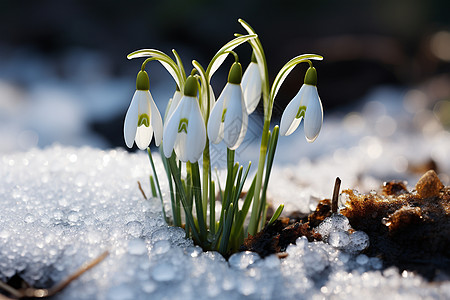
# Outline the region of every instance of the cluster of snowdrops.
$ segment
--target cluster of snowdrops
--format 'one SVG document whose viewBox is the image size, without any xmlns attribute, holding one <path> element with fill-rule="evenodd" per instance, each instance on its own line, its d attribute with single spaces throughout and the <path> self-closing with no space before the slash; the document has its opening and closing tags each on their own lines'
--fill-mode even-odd
<svg viewBox="0 0 450 300">
<path fill-rule="evenodd" d="M 284 65 L 270 87 L 266 59 L 260 40 L 251 26 L 240 18 L 239 22 L 248 33 L 235 34 L 235 38 L 223 46 L 212 59 L 206 69 L 194 60 L 192 72 L 188 76 L 177 52 L 173 50 L 174 60 L 163 52 L 153 49 L 142 49 L 128 55 L 128 59 L 146 57 L 137 76 L 136 90 L 125 117 L 124 134 L 126 145 L 131 148 L 134 142 L 141 149 L 147 149 L 153 171 L 150 181 L 153 195 L 160 198 L 164 217 L 168 223 L 185 228 L 187 237 L 192 237 L 194 242 L 206 250 L 215 250 L 225 254 L 236 251 L 248 234 L 255 235 L 266 223 L 267 211 L 266 192 L 279 134 L 288 135 L 295 131 L 303 118 L 306 139 L 310 142 L 314 141 L 320 132 L 323 120 L 323 109 L 317 90 L 317 73 L 310 60 L 322 60 L 320 55 L 308 54 L 297 56 Z M 260 156 L 256 172 L 242 200 L 241 194 L 251 166 L 250 161 L 245 167 L 234 161 L 235 151 L 241 144 L 247 132 L 248 116 L 254 111 L 262 98 L 264 109 L 264 123 L 261 136 Z M 144 69 L 149 61 L 158 61 L 166 68 L 176 83 L 176 90 L 169 102 L 163 120 L 149 90 L 149 78 Z M 290 102 L 283 113 L 280 125 L 269 130 L 274 100 L 284 80 L 296 65 L 306 61 L 309 65 L 304 82 L 297 94 Z M 172 212 L 172 217 L 167 216 L 157 174 L 149 146 L 154 135 L 154 143 L 159 147 L 169 186 Z M 226 182 L 221 184 L 216 173 L 211 171 L 210 152 L 210 143 L 218 144 L 222 141 L 227 146 Z M 210 83 L 212 77 L 229 55 L 233 55 L 235 60 L 230 69 L 227 82 L 217 101 Z M 235 48 L 246 43 L 253 49 L 251 61 L 243 74 Z M 281 204 L 268 223 L 275 221 L 284 209 Z"/>
</svg>

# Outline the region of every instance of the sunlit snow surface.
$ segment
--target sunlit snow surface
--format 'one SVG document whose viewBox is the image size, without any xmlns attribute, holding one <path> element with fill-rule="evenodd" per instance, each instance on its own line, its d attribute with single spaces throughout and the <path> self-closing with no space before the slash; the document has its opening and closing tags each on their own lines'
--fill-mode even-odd
<svg viewBox="0 0 450 300">
<path fill-rule="evenodd" d="M 275 255 L 262 259 L 254 253 L 241 253 L 233 255 L 228 262 L 217 252 L 203 252 L 185 237 L 182 229 L 167 226 L 162 217 L 160 203 L 157 199 L 144 200 L 137 186 L 137 181 L 141 182 L 147 194 L 150 169 L 145 152 L 130 154 L 122 150 L 100 150 L 88 147 L 79 148 L 54 145 L 47 148 L 2 155 L 0 162 L 0 280 L 5 281 L 16 273 L 35 287 L 51 287 L 106 250 L 111 253 L 105 260 L 73 282 L 54 299 L 325 299 L 450 299 L 450 282 L 429 283 L 420 277 L 409 272 L 400 273 L 394 268 L 382 270 L 382 261 L 351 250 L 364 247 L 367 241 L 363 232 L 347 235 L 348 224 L 345 219 L 333 219 L 319 227 L 327 242 L 310 243 L 301 238 L 287 249 L 288 256 L 280 260 Z M 331 196 L 335 176 L 342 178 L 342 188 L 356 188 L 364 193 L 377 188 L 383 180 L 406 179 L 412 189 L 420 174 L 410 172 L 410 168 L 432 159 L 437 163 L 442 181 L 448 186 L 450 170 L 450 135 L 427 110 L 418 108 L 407 112 L 391 103 L 382 103 L 383 95 L 369 99 L 360 112 L 339 116 L 326 116 L 323 130 L 315 143 L 307 145 L 300 127 L 294 135 L 280 138 L 268 192 L 269 200 L 276 204 L 285 202 L 287 211 L 299 210 L 307 213 L 322 198 Z M 242 162 L 258 153 L 258 143 L 253 143 L 237 156 Z M 155 161 L 166 200 L 168 189 L 160 158 L 155 154 Z M 166 201 L 166 209 L 170 212 L 170 204 Z"/>
<path fill-rule="evenodd" d="M 137 187 L 137 181 L 146 182 L 149 169 L 145 153 L 129 154 L 121 150 L 102 151 L 90 148 L 74 148 L 53 146 L 47 149 L 3 156 L 0 165 L 1 178 L 0 193 L 2 208 L 0 212 L 0 279 L 5 280 L 17 273 L 32 285 L 49 287 L 75 271 L 78 267 L 106 250 L 111 254 L 100 264 L 69 285 L 56 299 L 191 299 L 237 299 L 241 298 L 260 299 L 298 299 L 333 295 L 337 298 L 348 299 L 375 298 L 380 297 L 410 299 L 450 297 L 450 283 L 430 284 L 418 276 L 407 273 L 400 275 L 396 269 L 381 270 L 381 260 L 360 254 L 349 254 L 323 242 L 309 243 L 303 238 L 287 248 L 288 257 L 281 260 L 274 255 L 261 260 L 255 253 L 242 253 L 232 256 L 227 263 L 219 253 L 202 251 L 185 238 L 182 229 L 167 226 L 161 217 L 159 200 L 144 200 Z M 280 188 L 281 171 L 274 170 L 272 193 Z M 312 164 L 310 171 L 321 181 L 320 171 L 314 171 Z M 286 198 L 287 207 L 299 200 Z M 162 170 L 160 159 L 156 157 L 156 167 Z M 343 175 L 353 171 L 342 170 Z"/>
</svg>

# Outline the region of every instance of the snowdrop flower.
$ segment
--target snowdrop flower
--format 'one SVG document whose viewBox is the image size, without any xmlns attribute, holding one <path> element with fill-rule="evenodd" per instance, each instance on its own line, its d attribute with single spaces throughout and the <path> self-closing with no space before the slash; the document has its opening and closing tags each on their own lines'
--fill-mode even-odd
<svg viewBox="0 0 450 300">
<path fill-rule="evenodd" d="M 299 125 L 303 117 L 305 119 L 304 128 L 305 135 L 308 142 L 313 142 L 317 137 L 321 129 L 323 121 L 323 110 L 321 101 L 317 91 L 317 73 L 315 67 L 310 67 L 306 73 L 304 83 L 298 93 L 290 102 L 283 113 L 280 125 L 280 135 L 289 135 L 294 132 Z"/>
<path fill-rule="evenodd" d="M 163 128 L 161 116 L 153 99 L 149 90 L 149 79 L 147 73 L 144 71 L 140 71 L 137 76 L 136 86 L 136 90 L 126 114 L 124 124 L 124 137 L 126 145 L 131 149 L 134 141 L 140 150 L 144 150 L 149 146 L 154 132 L 156 146 L 160 145 L 162 138 Z"/>
<path fill-rule="evenodd" d="M 243 92 L 241 87 L 242 71 L 241 65 L 235 62 L 231 67 L 227 84 L 219 97 L 212 110 L 207 124 L 208 134 L 210 141 L 216 144 L 223 140 L 229 149 L 233 150 L 237 149 L 244 139 L 247 130 L 248 120 L 248 116 L 244 100 Z"/>
<path fill-rule="evenodd" d="M 174 149 L 179 160 L 183 162 L 189 161 L 193 163 L 199 160 L 204 150 L 206 143 L 206 129 L 197 98 L 197 80 L 192 76 L 188 76 L 184 89 L 184 95 L 164 126 L 163 139 L 163 149 L 165 157 L 170 157 Z"/>
<path fill-rule="evenodd" d="M 252 54 L 251 62 L 244 73 L 241 86 L 243 91 L 245 104 L 246 104 L 247 114 L 251 114 L 256 108 L 260 100 L 262 91 L 262 82 L 260 73 L 258 65 L 254 53 Z"/>
<path fill-rule="evenodd" d="M 168 120 L 171 116 L 177 107 L 183 95 L 182 94 L 178 87 L 178 85 L 173 96 L 169 101 L 168 108 L 165 118 L 165 120 Z"/>
</svg>

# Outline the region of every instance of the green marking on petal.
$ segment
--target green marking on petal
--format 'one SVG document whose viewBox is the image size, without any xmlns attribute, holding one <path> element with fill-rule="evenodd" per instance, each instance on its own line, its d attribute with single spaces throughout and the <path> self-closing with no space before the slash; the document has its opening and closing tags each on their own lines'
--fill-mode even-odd
<svg viewBox="0 0 450 300">
<path fill-rule="evenodd" d="M 224 121 L 227 109 L 225 108 L 223 111 L 221 120 L 222 124 Z"/>
<path fill-rule="evenodd" d="M 306 106 L 300 106 L 297 113 L 296 118 L 298 119 L 305 116 Z"/>
<path fill-rule="evenodd" d="M 149 121 L 149 117 L 148 115 L 144 113 L 144 114 L 139 115 L 138 123 L 138 127 L 142 126 L 143 124 L 145 127 L 149 127 L 150 123 Z"/>
<path fill-rule="evenodd" d="M 184 118 L 182 118 L 179 123 L 178 129 L 178 133 L 181 133 L 183 130 L 187 135 L 188 119 Z"/>
</svg>

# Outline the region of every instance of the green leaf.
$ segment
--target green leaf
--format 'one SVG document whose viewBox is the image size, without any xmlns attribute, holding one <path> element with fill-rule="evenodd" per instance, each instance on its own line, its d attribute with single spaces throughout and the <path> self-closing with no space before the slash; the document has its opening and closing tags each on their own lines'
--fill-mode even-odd
<svg viewBox="0 0 450 300">
<path fill-rule="evenodd" d="M 252 201 L 255 189 L 256 177 L 257 176 L 255 176 L 244 200 L 244 202 L 242 208 L 239 212 L 239 214 L 238 218 L 236 222 L 236 228 L 242 228 L 247 215 Z"/>
<path fill-rule="evenodd" d="M 269 220 L 268 225 L 270 225 L 276 221 L 281 214 L 284 208 L 284 204 L 281 204 L 277 209 L 271 219 Z"/>
<path fill-rule="evenodd" d="M 289 62 L 284 65 L 277 75 L 270 91 L 270 98 L 271 102 L 273 102 L 282 84 L 286 78 L 296 65 L 300 63 L 309 61 L 310 60 L 322 60 L 323 58 L 322 56 L 314 54 L 304 54 L 296 57 L 290 60 Z"/>
<path fill-rule="evenodd" d="M 191 211 L 192 207 L 188 205 L 187 200 L 186 193 L 182 183 L 180 169 L 177 167 L 175 159 L 169 159 L 169 166 L 171 170 L 171 173 L 175 183 L 178 193 L 177 193 L 180 197 L 184 210 L 186 214 L 186 225 L 189 225 L 195 241 L 200 244 L 201 240 L 199 234 L 196 227 L 194 218 Z"/>
<path fill-rule="evenodd" d="M 177 84 L 181 91 L 183 90 L 185 81 L 182 76 L 177 64 L 166 54 L 164 52 L 154 49 L 142 49 L 133 52 L 128 55 L 127 58 L 130 59 L 145 57 L 150 57 L 154 59 L 159 61 L 166 69 L 173 78 Z"/>
</svg>

